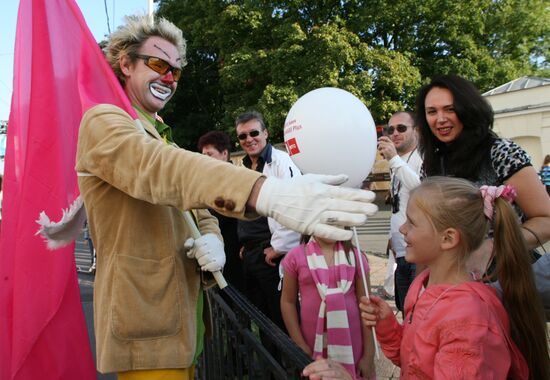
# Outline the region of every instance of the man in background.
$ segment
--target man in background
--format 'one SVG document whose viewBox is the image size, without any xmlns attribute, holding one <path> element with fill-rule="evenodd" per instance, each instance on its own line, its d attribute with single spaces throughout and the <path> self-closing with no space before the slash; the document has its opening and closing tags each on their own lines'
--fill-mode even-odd
<svg viewBox="0 0 550 380">
<path fill-rule="evenodd" d="M 392 211 L 390 222 L 391 248 L 395 254 L 397 266 L 395 272 L 395 297 L 396 307 L 403 312 L 404 301 L 409 288 L 415 277 L 417 268 L 414 264 L 408 263 L 405 259 L 405 244 L 403 235 L 399 232 L 399 228 L 406 220 L 406 209 L 410 191 L 420 183 L 419 176 L 422 164 L 422 160 L 417 150 L 418 138 L 414 114 L 403 111 L 394 113 L 388 123 L 387 136 L 383 136 L 378 139 L 378 149 L 384 158 L 389 162 L 391 187 L 390 188 Z"/>
<path fill-rule="evenodd" d="M 238 233 L 242 248 L 241 252 L 245 283 L 245 293 L 256 306 L 285 332 L 285 328 L 280 309 L 279 270 L 279 264 L 284 254 L 299 244 L 300 234 L 284 227 L 271 218 L 262 217 L 252 221 L 238 221 Z M 250 169 L 263 174 L 267 177 L 290 178 L 302 175 L 287 153 L 276 149 L 267 142 L 268 134 L 262 115 L 258 112 L 252 111 L 240 115 L 236 118 L 235 125 L 240 145 L 246 154 L 243 160 L 243 165 Z"/>
</svg>

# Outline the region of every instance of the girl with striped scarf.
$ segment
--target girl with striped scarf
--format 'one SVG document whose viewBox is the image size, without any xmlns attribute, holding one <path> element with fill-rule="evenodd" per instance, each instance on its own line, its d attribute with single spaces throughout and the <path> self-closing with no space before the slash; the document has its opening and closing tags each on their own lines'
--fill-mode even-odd
<svg viewBox="0 0 550 380">
<path fill-rule="evenodd" d="M 286 327 L 290 336 L 297 345 L 314 358 L 328 358 L 340 363 L 350 374 L 353 379 L 375 379 L 374 352 L 372 330 L 361 325 L 358 303 L 359 298 L 365 295 L 358 258 L 363 260 L 366 275 L 369 267 L 366 258 L 351 246 L 350 242 L 337 242 L 314 237 L 304 236 L 300 245 L 287 253 L 282 263 L 284 274 L 281 302 L 281 309 Z M 298 297 L 300 300 L 299 317 L 297 305 Z"/>
</svg>

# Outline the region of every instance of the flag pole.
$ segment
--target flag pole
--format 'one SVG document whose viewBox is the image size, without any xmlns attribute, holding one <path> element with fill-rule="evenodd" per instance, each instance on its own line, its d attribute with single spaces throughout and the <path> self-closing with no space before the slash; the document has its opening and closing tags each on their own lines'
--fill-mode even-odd
<svg viewBox="0 0 550 380">
<path fill-rule="evenodd" d="M 147 13 L 151 22 L 153 21 L 154 9 L 154 0 L 148 0 L 148 13 Z"/>
<path fill-rule="evenodd" d="M 357 231 L 354 225 L 352 228 L 355 246 L 356 246 L 358 252 L 358 256 L 361 273 L 366 296 L 370 299 L 370 296 L 366 279 L 364 266 L 363 263 L 361 250 L 358 237 Z M 379 345 L 376 336 L 375 327 L 372 327 L 373 335 L 372 333 L 375 350 L 375 355 L 378 360 L 380 357 L 379 349 Z"/>
</svg>

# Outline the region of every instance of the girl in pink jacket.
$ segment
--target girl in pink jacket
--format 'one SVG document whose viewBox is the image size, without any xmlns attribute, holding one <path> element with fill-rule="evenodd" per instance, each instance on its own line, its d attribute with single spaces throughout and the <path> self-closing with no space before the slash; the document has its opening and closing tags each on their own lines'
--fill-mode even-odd
<svg viewBox="0 0 550 380">
<path fill-rule="evenodd" d="M 401 367 L 401 379 L 550 379 L 547 332 L 541 303 L 536 290 L 528 254 L 515 213 L 509 204 L 515 196 L 515 191 L 509 186 L 492 187 L 484 186 L 479 189 L 466 180 L 446 177 L 429 177 L 411 193 L 407 209 L 407 219 L 400 229 L 406 239 L 406 261 L 426 265 L 428 269 L 421 273 L 412 284 L 405 301 L 405 317 L 402 325 L 398 323 L 389 305 L 378 297 L 362 298 L 360 306 L 364 323 L 368 326 L 376 326 L 376 334 L 384 353 L 392 362 Z M 494 288 L 480 281 L 474 281 L 466 269 L 466 262 L 470 253 L 479 248 L 486 237 L 490 226 L 494 228 L 494 245 L 488 267 L 494 259 L 496 277 L 483 279 L 489 281 L 499 281 L 503 291 L 501 302 Z"/>
</svg>

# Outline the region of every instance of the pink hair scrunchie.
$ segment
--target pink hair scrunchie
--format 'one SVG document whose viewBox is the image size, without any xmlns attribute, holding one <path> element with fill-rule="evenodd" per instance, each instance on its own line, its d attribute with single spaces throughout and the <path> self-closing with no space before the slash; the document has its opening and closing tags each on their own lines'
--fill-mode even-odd
<svg viewBox="0 0 550 380">
<path fill-rule="evenodd" d="M 494 203 L 497 198 L 501 197 L 510 203 L 514 201 L 517 195 L 515 189 L 511 185 L 491 186 L 487 186 L 485 185 L 480 187 L 481 194 L 484 202 L 484 215 L 490 220 L 492 220 L 494 208 Z"/>
</svg>

